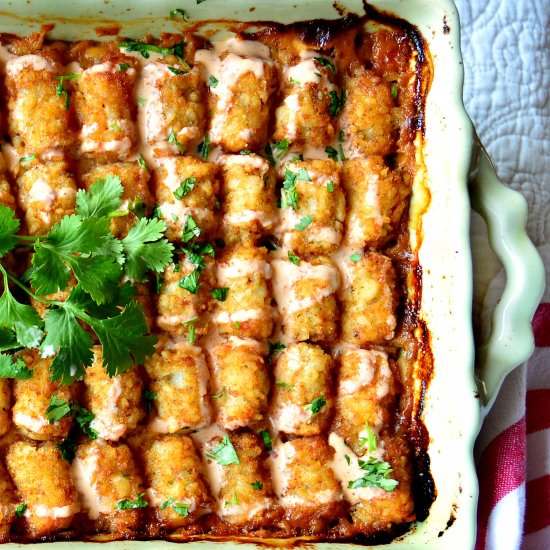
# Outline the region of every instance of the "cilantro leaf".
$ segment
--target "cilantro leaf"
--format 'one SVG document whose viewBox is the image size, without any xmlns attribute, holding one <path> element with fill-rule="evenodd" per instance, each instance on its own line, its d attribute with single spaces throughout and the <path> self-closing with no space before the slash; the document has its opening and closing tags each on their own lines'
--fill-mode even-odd
<svg viewBox="0 0 550 550">
<path fill-rule="evenodd" d="M 297 211 L 298 207 L 298 193 L 296 187 L 296 181 L 300 180 L 305 181 L 311 181 L 309 174 L 305 168 L 300 168 L 296 173 L 287 166 L 285 170 L 285 177 L 281 197 L 282 199 L 281 204 L 282 208 L 286 208 L 290 207 Z"/>
<path fill-rule="evenodd" d="M 123 188 L 120 177 L 108 174 L 104 179 L 96 179 L 89 191 L 79 190 L 76 197 L 76 213 L 83 218 L 107 216 L 119 208 L 122 202 L 120 198 L 123 192 Z"/>
<path fill-rule="evenodd" d="M 271 147 L 274 152 L 274 156 L 279 159 L 283 157 L 288 151 L 290 144 L 289 139 L 285 138 L 281 140 L 282 141 L 271 143 Z"/>
<path fill-rule="evenodd" d="M 263 440 L 264 444 L 265 447 L 268 452 L 272 450 L 272 441 L 270 433 L 266 430 L 261 430 L 259 433 Z"/>
<path fill-rule="evenodd" d="M 293 253 L 293 252 L 289 250 L 287 256 L 288 254 L 288 259 L 295 265 L 299 265 L 301 260 L 301 258 Z"/>
<path fill-rule="evenodd" d="M 219 81 L 215 76 L 211 75 L 210 74 L 209 81 L 209 86 L 210 88 L 214 88 L 218 85 Z"/>
<path fill-rule="evenodd" d="M 326 405 L 326 401 L 324 397 L 322 396 L 317 398 L 316 398 L 310 403 L 304 406 L 304 409 L 310 411 L 312 417 L 319 413 L 322 408 Z"/>
<path fill-rule="evenodd" d="M 182 242 L 187 243 L 195 237 L 199 237 L 201 233 L 200 227 L 196 223 L 192 216 L 188 215 L 185 222 L 184 229 L 182 235 Z"/>
<path fill-rule="evenodd" d="M 51 395 L 50 403 L 45 412 L 46 419 L 52 424 L 56 423 L 64 417 L 70 414 L 71 410 L 69 403 L 64 400 L 59 398 L 55 395 Z"/>
<path fill-rule="evenodd" d="M 393 471 L 389 463 L 372 457 L 365 461 L 358 459 L 359 467 L 366 472 L 364 476 L 348 483 L 348 488 L 353 489 L 365 487 L 378 487 L 388 492 L 392 491 L 399 485 L 398 481 L 388 477 Z"/>
<path fill-rule="evenodd" d="M 329 59 L 322 57 L 315 57 L 314 59 L 320 66 L 325 67 L 325 66 L 329 68 L 330 72 L 334 74 L 336 71 L 335 65 Z"/>
<path fill-rule="evenodd" d="M 94 301 L 99 304 L 103 304 L 107 302 L 115 292 L 121 275 L 122 269 L 121 265 L 112 256 L 100 255 L 80 258 L 72 263 L 73 270 L 76 278 L 84 290 L 88 292 Z"/>
<path fill-rule="evenodd" d="M 162 503 L 162 504 L 160 507 L 161 510 L 163 510 L 165 509 L 172 504 L 175 500 L 174 498 L 169 498 L 169 499 Z"/>
<path fill-rule="evenodd" d="M 56 445 L 60 452 L 63 460 L 67 462 L 72 463 L 76 455 L 76 451 L 78 444 L 76 437 L 76 433 L 73 437 L 72 430 L 67 437 L 63 438 L 61 442 Z"/>
<path fill-rule="evenodd" d="M 304 230 L 310 225 L 313 220 L 313 215 L 309 215 L 302 218 L 299 223 L 295 225 L 295 229 L 300 231 Z"/>
<path fill-rule="evenodd" d="M 280 387 L 281 388 L 286 389 L 290 391 L 294 391 L 295 389 L 295 387 L 285 382 L 280 380 L 276 380 L 276 386 Z"/>
<path fill-rule="evenodd" d="M 82 431 L 86 435 L 90 438 L 94 440 L 98 438 L 98 432 L 89 425 L 94 420 L 95 416 L 93 413 L 84 407 L 81 406 L 76 402 L 72 400 L 70 404 L 71 408 L 71 414 Z"/>
<path fill-rule="evenodd" d="M 200 284 L 200 269 L 198 268 L 193 271 L 193 272 L 189 274 L 184 276 L 178 283 L 180 287 L 184 289 L 193 294 L 197 294 Z"/>
<path fill-rule="evenodd" d="M 91 350 L 93 344 L 90 334 L 79 325 L 75 313 L 76 307 L 71 304 L 69 296 L 64 308 L 49 308 L 46 314 L 45 323 L 46 337 L 41 346 L 41 357 L 48 357 L 55 356 L 50 367 L 50 378 L 54 381 L 58 380 L 66 385 L 82 378 L 86 367 L 91 365 L 93 358 L 93 354 Z"/>
<path fill-rule="evenodd" d="M 157 392 L 147 389 L 143 392 L 142 397 L 145 402 L 145 406 L 148 413 L 152 411 L 153 409 L 153 403 L 157 398 Z"/>
<path fill-rule="evenodd" d="M 341 112 L 344 107 L 346 100 L 346 91 L 347 90 L 343 89 L 340 96 L 335 90 L 329 92 L 330 101 L 329 108 L 329 112 L 331 116 L 336 117 Z"/>
<path fill-rule="evenodd" d="M 213 298 L 219 301 L 223 302 L 226 300 L 229 289 L 230 288 L 224 287 L 219 287 L 221 288 L 216 288 L 211 291 Z"/>
<path fill-rule="evenodd" d="M 168 143 L 174 144 L 180 152 L 182 154 L 184 154 L 186 149 L 185 148 L 179 141 L 173 129 L 171 129 L 168 136 L 167 141 L 168 139 Z"/>
<path fill-rule="evenodd" d="M 0 257 L 2 257 L 15 247 L 16 243 L 16 238 L 15 236 L 20 226 L 20 222 L 16 219 L 14 211 L 7 207 L 0 204 Z"/>
<path fill-rule="evenodd" d="M 263 482 L 259 481 L 260 480 L 255 480 L 255 481 L 251 483 L 252 488 L 256 490 L 262 490 L 263 488 Z"/>
<path fill-rule="evenodd" d="M 350 255 L 350 263 L 354 264 L 355 263 L 359 262 L 362 258 L 362 254 L 358 253 L 357 253 Z"/>
<path fill-rule="evenodd" d="M 116 316 L 104 320 L 88 319 L 87 321 L 99 338 L 103 349 L 103 362 L 109 376 L 114 377 L 128 370 L 135 364 L 142 364 L 147 356 L 153 354 L 156 341 L 154 336 L 148 334 L 148 329 L 141 304 L 132 301 L 126 307 L 123 312 Z"/>
<path fill-rule="evenodd" d="M 334 184 L 333 180 L 331 180 L 326 184 L 327 192 L 332 193 L 334 192 Z"/>
<path fill-rule="evenodd" d="M 207 160 L 209 156 L 211 144 L 209 135 L 208 132 L 205 136 L 204 140 L 198 145 L 197 151 L 200 156 L 204 159 Z"/>
<path fill-rule="evenodd" d="M 25 362 L 22 358 L 15 359 L 10 355 L 0 353 L 0 378 L 22 379 L 23 380 L 31 378 L 33 375 L 33 371 L 28 368 Z"/>
<path fill-rule="evenodd" d="M 187 16 L 185 10 L 184 10 L 180 8 L 172 9 L 169 13 L 170 19 L 178 19 L 187 20 Z"/>
<path fill-rule="evenodd" d="M 162 220 L 141 218 L 132 226 L 127 235 L 122 241 L 126 255 L 125 271 L 128 277 L 133 280 L 140 281 L 146 280 L 148 269 L 157 272 L 162 272 L 171 262 L 173 250 L 173 245 L 163 238 L 164 231 L 166 230 L 166 225 Z"/>
<path fill-rule="evenodd" d="M 0 352 L 12 350 L 19 348 L 21 346 L 17 341 L 14 331 L 8 329 L 2 328 L 0 331 Z"/>
<path fill-rule="evenodd" d="M 376 451 L 377 445 L 376 436 L 367 423 L 365 429 L 367 436 L 359 439 L 359 445 L 364 446 L 366 445 L 369 453 Z"/>
<path fill-rule="evenodd" d="M 176 199 L 180 200 L 191 192 L 194 188 L 197 181 L 196 177 L 187 178 L 181 182 L 179 187 L 175 190 L 173 194 Z"/>
<path fill-rule="evenodd" d="M 271 356 L 279 353 L 287 347 L 279 341 L 276 342 L 269 342 L 269 350 L 268 355 Z"/>
<path fill-rule="evenodd" d="M 35 309 L 31 306 L 20 303 L 13 296 L 9 290 L 7 277 L 5 274 L 4 279 L 4 290 L 0 300 L 0 328 L 5 328 L 15 330 L 16 339 L 21 346 L 26 347 L 37 347 L 42 336 L 42 321 Z"/>
<path fill-rule="evenodd" d="M 211 452 L 206 455 L 209 458 L 216 461 L 221 465 L 240 464 L 240 460 L 232 443 L 228 436 L 224 436 L 221 442 L 214 447 Z"/>
<path fill-rule="evenodd" d="M 27 504 L 25 503 L 20 503 L 15 509 L 15 513 L 18 518 L 24 517 L 23 516 L 27 508 Z"/>
<path fill-rule="evenodd" d="M 122 510 L 139 509 L 144 508 L 148 506 L 148 502 L 144 500 L 144 493 L 140 493 L 135 501 L 128 499 L 123 499 L 117 502 L 116 507 L 117 510 Z"/>
<path fill-rule="evenodd" d="M 183 50 L 185 43 L 181 42 L 169 48 L 137 41 L 133 40 L 120 41 L 118 46 L 130 52 L 137 52 L 145 58 L 149 58 L 151 52 L 158 53 L 164 55 L 174 55 L 178 57 L 183 57 Z"/>
<path fill-rule="evenodd" d="M 175 512 L 181 516 L 187 517 L 189 514 L 189 509 L 190 505 L 187 503 L 179 502 L 171 505 L 171 507 Z"/>
<path fill-rule="evenodd" d="M 331 146 L 327 146 L 325 149 L 325 151 L 330 159 L 336 161 L 338 160 L 338 152 L 335 148 Z"/>
</svg>

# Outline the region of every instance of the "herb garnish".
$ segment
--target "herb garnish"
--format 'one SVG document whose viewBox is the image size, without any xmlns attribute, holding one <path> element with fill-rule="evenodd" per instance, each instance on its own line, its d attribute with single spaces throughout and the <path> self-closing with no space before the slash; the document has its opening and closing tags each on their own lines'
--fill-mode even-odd
<svg viewBox="0 0 550 550">
<path fill-rule="evenodd" d="M 144 508 L 148 506 L 148 502 L 144 500 L 144 493 L 140 493 L 135 501 L 127 499 L 123 499 L 118 501 L 115 508 L 118 510 L 122 510 L 139 509 Z"/>
<path fill-rule="evenodd" d="M 213 298 L 219 301 L 223 302 L 226 300 L 229 289 L 230 288 L 224 287 L 219 287 L 221 288 L 216 288 L 211 291 Z"/>
<path fill-rule="evenodd" d="M 174 192 L 174 197 L 177 199 L 181 199 L 190 193 L 194 188 L 198 178 L 193 177 L 189 177 L 182 181 L 179 186 Z"/>
<path fill-rule="evenodd" d="M 177 149 L 179 150 L 181 154 L 184 154 L 186 150 L 184 146 L 179 142 L 173 129 L 171 129 L 167 139 L 169 144 L 170 143 L 176 145 Z"/>
<path fill-rule="evenodd" d="M 208 132 L 205 136 L 204 140 L 198 145 L 197 151 L 200 156 L 204 159 L 207 160 L 209 156 L 211 144 L 209 135 Z"/>
<path fill-rule="evenodd" d="M 214 88 L 218 86 L 219 81 L 215 76 L 211 75 L 210 74 L 209 81 L 209 86 L 210 88 Z"/>
<path fill-rule="evenodd" d="M 285 177 L 281 194 L 281 204 L 282 208 L 286 208 L 290 207 L 297 211 L 298 207 L 298 193 L 296 187 L 296 181 L 300 180 L 305 181 L 311 181 L 309 174 L 305 168 L 301 168 L 296 172 L 292 171 L 287 165 L 285 172 Z"/>
<path fill-rule="evenodd" d="M 331 116 L 336 117 L 341 112 L 344 107 L 346 100 L 346 90 L 342 89 L 340 96 L 337 91 L 330 91 L 329 94 L 330 97 L 329 112 Z"/>
<path fill-rule="evenodd" d="M 312 222 L 313 220 L 313 215 L 309 215 L 302 218 L 299 223 L 295 225 L 295 229 L 299 231 L 305 230 Z"/>
<path fill-rule="evenodd" d="M 187 20 L 187 16 L 186 11 L 180 8 L 177 8 L 172 10 L 169 13 L 170 19 L 175 20 L 173 19 L 178 19 Z"/>
<path fill-rule="evenodd" d="M 304 406 L 304 409 L 311 412 L 312 417 L 319 413 L 322 408 L 326 405 L 326 401 L 324 397 L 322 395 L 321 397 L 315 398 L 311 403 Z"/>
<path fill-rule="evenodd" d="M 293 252 L 289 250 L 287 256 L 288 254 L 288 259 L 295 265 L 299 265 L 301 260 L 301 258 L 293 253 Z"/>
<path fill-rule="evenodd" d="M 334 74 L 336 71 L 335 65 L 328 59 L 323 57 L 315 57 L 314 59 L 320 66 L 329 68 L 330 72 Z"/>
<path fill-rule="evenodd" d="M 392 491 L 399 485 L 398 481 L 388 477 L 393 471 L 390 464 L 387 462 L 372 457 L 365 461 L 359 459 L 358 462 L 360 468 L 366 472 L 362 477 L 348 483 L 348 488 L 353 489 L 365 487 L 378 487 L 388 492 Z"/>
<path fill-rule="evenodd" d="M 60 82 L 55 87 L 57 97 L 61 97 L 65 96 L 65 108 L 68 110 L 70 107 L 70 94 L 68 90 L 64 86 L 64 82 L 67 81 L 79 78 L 81 78 L 81 74 L 69 74 L 65 75 L 59 76 L 54 77 Z"/>
<path fill-rule="evenodd" d="M 31 378 L 33 375 L 33 371 L 29 369 L 25 362 L 22 358 L 19 358 L 14 361 L 13 357 L 4 353 L 0 353 L 0 378 L 4 378 L 19 379 L 23 380 Z"/>
<path fill-rule="evenodd" d="M 259 433 L 263 440 L 265 447 L 268 452 L 272 450 L 272 441 L 270 433 L 266 430 L 261 430 Z"/>
<path fill-rule="evenodd" d="M 354 264 L 355 263 L 359 262 L 362 258 L 362 254 L 358 253 L 357 253 L 350 255 L 350 263 Z"/>
<path fill-rule="evenodd" d="M 145 391 L 144 389 L 142 396 L 145 403 L 145 407 L 147 412 L 150 413 L 153 409 L 153 403 L 157 398 L 157 392 L 147 389 Z"/>
<path fill-rule="evenodd" d="M 240 460 L 232 443 L 228 436 L 224 436 L 221 442 L 214 447 L 211 452 L 206 455 L 209 458 L 216 461 L 221 465 L 240 464 Z"/>
</svg>

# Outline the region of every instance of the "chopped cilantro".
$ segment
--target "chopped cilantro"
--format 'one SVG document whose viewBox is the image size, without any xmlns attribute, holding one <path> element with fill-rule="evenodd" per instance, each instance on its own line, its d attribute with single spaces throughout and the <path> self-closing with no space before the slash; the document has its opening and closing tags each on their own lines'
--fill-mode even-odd
<svg viewBox="0 0 550 550">
<path fill-rule="evenodd" d="M 194 325 L 190 325 L 189 329 L 188 338 L 188 344 L 192 345 L 195 341 L 195 337 L 196 329 Z"/>
<path fill-rule="evenodd" d="M 269 350 L 268 355 L 270 356 L 275 355 L 279 353 L 286 348 L 286 345 L 282 344 L 282 343 L 278 341 L 276 342 L 269 342 Z"/>
<path fill-rule="evenodd" d="M 330 99 L 329 110 L 331 116 L 336 117 L 341 112 L 344 107 L 346 100 L 346 93 L 345 89 L 343 89 L 340 96 L 337 91 L 330 91 L 329 94 Z"/>
<path fill-rule="evenodd" d="M 52 424 L 56 423 L 64 417 L 70 414 L 71 408 L 68 402 L 64 400 L 59 398 L 55 395 L 51 395 L 50 403 L 45 412 L 46 419 Z"/>
<path fill-rule="evenodd" d="M 299 86 L 301 85 L 301 82 L 300 82 L 292 77 L 290 77 L 289 80 L 292 84 Z"/>
<path fill-rule="evenodd" d="M 240 322 L 238 321 L 234 321 L 233 323 L 234 327 L 238 330 L 241 328 Z"/>
<path fill-rule="evenodd" d="M 399 91 L 398 86 L 395 84 L 394 83 L 391 87 L 391 95 L 394 100 L 397 99 Z"/>
<path fill-rule="evenodd" d="M 326 188 L 329 193 L 333 193 L 334 191 L 334 184 L 333 180 L 330 180 L 327 184 Z"/>
<path fill-rule="evenodd" d="M 301 258 L 293 253 L 293 252 L 289 250 L 288 253 L 288 259 L 295 265 L 299 265 L 301 260 Z"/>
<path fill-rule="evenodd" d="M 174 192 L 174 197 L 177 199 L 181 199 L 190 193 L 194 188 L 197 181 L 196 177 L 190 177 L 182 181 L 179 186 Z"/>
<path fill-rule="evenodd" d="M 261 430 L 259 433 L 263 440 L 264 444 L 265 447 L 268 452 L 272 450 L 272 441 L 270 433 L 266 430 Z"/>
<path fill-rule="evenodd" d="M 149 167 L 143 156 L 140 153 L 137 158 L 139 166 L 144 169 L 149 170 Z"/>
<path fill-rule="evenodd" d="M 301 168 L 296 172 L 292 171 L 289 167 L 286 167 L 285 174 L 285 178 L 283 183 L 281 207 L 284 208 L 288 208 L 290 207 L 297 211 L 298 207 L 298 193 L 296 187 L 296 181 L 300 180 L 305 181 L 311 181 L 309 174 L 305 168 Z"/>
<path fill-rule="evenodd" d="M 20 157 L 19 162 L 22 163 L 27 163 L 36 160 L 36 156 L 37 155 L 33 154 L 31 155 Z"/>
<path fill-rule="evenodd" d="M 145 402 L 145 407 L 148 413 L 152 411 L 153 409 L 153 403 L 157 398 L 157 392 L 147 389 L 145 390 L 144 390 L 142 395 L 143 399 Z"/>
<path fill-rule="evenodd" d="M 253 489 L 258 490 L 262 490 L 264 485 L 263 484 L 261 481 L 257 480 L 253 482 L 252 481 L 251 485 Z"/>
<path fill-rule="evenodd" d="M 181 154 L 184 154 L 186 149 L 185 148 L 178 140 L 175 133 L 173 129 L 171 129 L 167 139 L 169 144 L 170 143 L 176 145 L 177 149 L 179 150 Z"/>
<path fill-rule="evenodd" d="M 211 144 L 209 135 L 208 132 L 205 136 L 204 140 L 200 143 L 197 149 L 198 154 L 204 159 L 207 160 L 209 156 Z"/>
<path fill-rule="evenodd" d="M 141 198 L 137 198 L 133 200 L 135 201 L 130 202 L 128 206 L 128 210 L 138 218 L 142 218 L 146 217 L 146 211 L 147 205 Z"/>
<path fill-rule="evenodd" d="M 185 244 L 195 237 L 200 236 L 201 232 L 200 228 L 196 223 L 192 216 L 188 215 L 187 217 L 182 235 L 182 240 Z"/>
<path fill-rule="evenodd" d="M 351 460 L 349 456 L 350 455 L 345 454 L 344 457 L 348 465 L 352 464 L 351 463 Z"/>
<path fill-rule="evenodd" d="M 27 508 L 27 504 L 25 503 L 21 503 L 15 508 L 15 512 L 16 516 L 20 518 L 23 517 L 24 514 Z"/>
<path fill-rule="evenodd" d="M 129 69 L 130 65 L 126 63 L 122 63 L 120 64 L 119 65 L 119 72 L 124 72 Z"/>
<path fill-rule="evenodd" d="M 221 288 L 216 288 L 211 291 L 213 298 L 219 301 L 223 302 L 226 300 L 229 289 L 230 288 L 224 287 L 219 287 Z"/>
<path fill-rule="evenodd" d="M 334 147 L 330 146 L 329 146 L 325 148 L 325 151 L 330 159 L 336 161 L 338 160 L 338 152 Z"/>
<path fill-rule="evenodd" d="M 272 148 L 275 152 L 274 153 L 275 157 L 279 159 L 283 157 L 288 151 L 290 144 L 287 138 L 285 138 L 278 142 L 274 142 L 271 146 Z"/>
<path fill-rule="evenodd" d="M 207 453 L 207 457 L 215 461 L 219 464 L 223 466 L 233 464 L 240 464 L 240 460 L 232 443 L 228 436 L 224 436 L 221 442 L 215 446 L 213 448 L 211 452 Z"/>
<path fill-rule="evenodd" d="M 149 58 L 151 52 L 163 55 L 175 55 L 176 57 L 183 58 L 183 50 L 185 46 L 185 42 L 181 42 L 169 48 L 137 41 L 134 40 L 120 41 L 118 46 L 130 52 L 137 52 L 145 58 Z"/>
<path fill-rule="evenodd" d="M 334 74 L 336 71 L 335 65 L 328 59 L 323 57 L 314 57 L 315 60 L 320 66 L 329 68 L 330 72 Z"/>
<path fill-rule="evenodd" d="M 186 517 L 189 515 L 189 511 L 190 505 L 187 503 L 179 502 L 171 505 L 171 507 L 177 514 L 181 516 Z"/>
<path fill-rule="evenodd" d="M 276 380 L 276 386 L 280 387 L 281 388 L 286 389 L 290 391 L 294 391 L 295 389 L 295 387 L 285 382 L 280 380 Z"/>
<path fill-rule="evenodd" d="M 69 74 L 65 75 L 59 76 L 54 77 L 60 82 L 55 87 L 57 97 L 61 97 L 65 96 L 65 108 L 68 110 L 70 107 L 70 94 L 68 90 L 64 86 L 64 82 L 79 78 L 82 76 L 79 74 Z"/>
<path fill-rule="evenodd" d="M 365 438 L 360 438 L 359 445 L 363 446 L 367 446 L 368 453 L 371 453 L 375 451 L 377 447 L 376 435 L 373 432 L 368 424 L 365 425 L 365 430 L 367 434 Z"/>
<path fill-rule="evenodd" d="M 353 489 L 365 487 L 378 487 L 388 492 L 392 491 L 399 485 L 398 481 L 388 477 L 393 471 L 389 463 L 372 457 L 365 461 L 359 459 L 358 462 L 360 468 L 366 472 L 361 478 L 348 482 L 348 488 Z"/>
<path fill-rule="evenodd" d="M 193 272 L 189 274 L 184 276 L 178 283 L 180 287 L 184 289 L 193 294 L 197 294 L 200 284 L 199 280 L 200 278 L 200 269 L 196 268 Z"/>
<path fill-rule="evenodd" d="M 148 506 L 148 502 L 144 500 L 144 493 L 139 493 L 136 500 L 123 499 L 118 501 L 115 508 L 118 510 L 122 510 L 139 509 L 144 508 Z"/>
<path fill-rule="evenodd" d="M 357 253 L 350 255 L 350 263 L 354 264 L 355 263 L 359 262 L 362 258 L 362 254 L 358 253 Z"/>
<path fill-rule="evenodd" d="M 210 88 L 214 88 L 218 86 L 219 81 L 215 76 L 211 75 L 210 74 L 209 80 L 209 84 Z"/>
<path fill-rule="evenodd" d="M 168 70 L 175 75 L 182 75 L 186 74 L 187 71 L 179 69 L 179 68 L 172 66 L 167 66 Z"/>
<path fill-rule="evenodd" d="M 315 398 L 311 403 L 304 406 L 304 409 L 311 412 L 311 416 L 314 416 L 319 413 L 322 408 L 326 405 L 326 401 L 324 397 L 322 395 L 321 397 Z"/>
<path fill-rule="evenodd" d="M 304 230 L 311 224 L 313 220 L 313 215 L 309 215 L 302 218 L 299 223 L 295 225 L 295 229 L 300 231 Z"/>
</svg>

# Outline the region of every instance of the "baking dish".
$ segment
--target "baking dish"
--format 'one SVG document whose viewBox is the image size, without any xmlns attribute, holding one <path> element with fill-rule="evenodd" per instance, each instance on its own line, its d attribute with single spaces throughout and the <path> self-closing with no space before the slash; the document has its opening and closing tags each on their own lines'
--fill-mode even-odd
<svg viewBox="0 0 550 550">
<path fill-rule="evenodd" d="M 483 415 L 472 370 L 474 356 L 471 323 L 472 274 L 468 235 L 470 205 L 467 184 L 474 138 L 471 125 L 464 111 L 461 96 L 462 73 L 458 40 L 458 19 L 452 3 L 446 0 L 378 0 L 371 5 L 392 12 L 416 25 L 428 43 L 435 74 L 426 107 L 426 134 L 423 154 L 426 166 L 425 184 L 430 197 L 429 208 L 424 212 L 419 209 L 425 189 L 423 184 L 416 187 L 412 208 L 412 245 L 418 245 L 423 274 L 422 317 L 430 330 L 434 362 L 434 376 L 425 394 L 424 420 L 430 434 L 429 450 L 437 494 L 428 519 L 386 547 L 466 548 L 473 545 L 477 486 L 471 450 Z M 290 2 L 208 0 L 199 4 L 185 2 L 183 6 L 173 1 L 143 2 L 103 1 L 74 2 L 69 5 L 43 0 L 30 0 L 27 4 L 1 1 L 0 31 L 24 34 L 37 29 L 40 24 L 56 23 L 51 36 L 69 39 L 94 38 L 94 27 L 121 26 L 120 34 L 139 37 L 153 30 L 177 30 L 180 26 L 166 18 L 170 10 L 183 7 L 193 20 L 223 17 L 244 20 L 274 20 L 286 23 L 302 19 L 339 17 L 343 8 L 362 14 L 364 7 L 361 1 L 340 2 L 336 7 L 330 2 L 319 0 L 302 1 L 297 6 Z M 473 158 L 472 187 L 479 209 L 487 218 L 496 248 L 508 269 L 509 285 L 495 316 L 493 335 L 483 348 L 478 369 L 479 391 L 484 407 L 488 407 L 504 373 L 525 358 L 530 352 L 529 321 L 541 290 L 542 272 L 522 228 L 525 214 L 521 197 L 499 186 L 491 172 L 489 161 L 479 148 Z M 174 543 L 124 542 L 119 547 L 166 547 Z M 330 544 L 331 549 L 344 545 Z M 84 543 L 72 543 L 76 548 Z M 504 218 L 508 223 L 498 224 Z"/>
</svg>

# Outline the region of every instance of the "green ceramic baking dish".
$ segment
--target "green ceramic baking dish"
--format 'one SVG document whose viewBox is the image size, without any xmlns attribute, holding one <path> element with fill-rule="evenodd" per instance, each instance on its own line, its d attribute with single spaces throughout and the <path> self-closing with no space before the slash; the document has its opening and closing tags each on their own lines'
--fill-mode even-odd
<svg viewBox="0 0 550 550">
<path fill-rule="evenodd" d="M 430 332 L 434 363 L 433 377 L 425 395 L 423 419 L 430 436 L 429 453 L 437 495 L 426 521 L 413 525 L 409 532 L 382 548 L 464 549 L 473 547 L 476 529 L 477 481 L 473 460 L 473 446 L 484 414 L 495 395 L 504 375 L 528 357 L 533 349 L 530 321 L 541 295 L 544 282 L 542 264 L 525 232 L 526 207 L 523 198 L 499 183 L 491 164 L 477 140 L 462 102 L 463 71 L 459 43 L 459 24 L 457 12 L 451 0 L 373 0 L 370 5 L 391 12 L 417 26 L 427 45 L 433 69 L 433 78 L 426 102 L 426 129 L 423 153 L 426 169 L 423 185 L 429 190 L 430 199 L 427 211 L 416 212 L 423 189 L 418 186 L 413 191 L 411 230 L 412 245 L 417 247 L 424 276 L 421 315 Z M 362 14 L 365 8 L 362 0 L 278 0 L 204 0 L 199 3 L 194 0 L 74 0 L 70 2 L 53 0 L 0 0 L 0 32 L 26 34 L 48 23 L 55 23 L 51 36 L 64 39 L 96 38 L 93 28 L 116 25 L 121 27 L 120 34 L 134 37 L 181 29 L 181 25 L 170 20 L 167 16 L 174 8 L 184 8 L 192 21 L 220 18 L 248 21 L 269 20 L 285 23 L 316 18 L 336 19 L 345 11 Z M 506 268 L 508 284 L 493 317 L 493 331 L 488 341 L 479 348 L 475 362 L 472 322 L 472 297 L 473 275 L 469 242 L 470 206 L 469 190 L 475 207 L 487 221 L 492 246 Z M 109 542 L 115 550 L 168 549 L 178 544 L 164 541 L 132 542 Z M 47 543 L 55 549 L 99 548 L 101 543 Z M 222 546 L 219 542 L 198 541 L 187 543 L 189 549 Z M 223 548 L 255 548 L 254 542 L 223 542 Z M 317 543 L 318 548 L 349 548 L 351 544 Z M 6 550 L 26 546 L 13 543 L 5 546 Z"/>
</svg>

